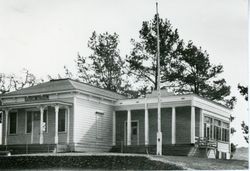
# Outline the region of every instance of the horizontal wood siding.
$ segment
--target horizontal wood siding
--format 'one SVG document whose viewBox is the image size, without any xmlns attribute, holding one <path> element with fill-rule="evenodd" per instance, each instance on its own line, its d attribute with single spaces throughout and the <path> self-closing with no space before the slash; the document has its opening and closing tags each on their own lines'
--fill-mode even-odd
<svg viewBox="0 0 250 171">
<path fill-rule="evenodd" d="M 149 144 L 151 145 L 155 145 L 156 143 L 157 126 L 157 109 L 150 109 L 148 110 L 149 122 Z"/>
<path fill-rule="evenodd" d="M 25 113 L 26 113 L 25 109 L 19 109 L 18 111 L 18 115 L 17 134 L 12 135 L 8 135 L 8 136 L 7 140 L 8 144 L 31 144 L 31 135 L 33 134 L 29 133 L 27 135 L 25 128 L 25 121 L 26 123 L 25 117 Z M 45 132 L 43 133 L 44 137 L 44 144 L 52 144 L 54 143 L 55 131 L 55 108 L 50 106 L 45 109 L 48 111 L 48 132 Z M 58 135 L 58 142 L 63 144 L 67 143 L 67 114 L 66 117 L 66 132 L 62 133 L 59 132 Z M 71 115 L 70 132 L 71 130 L 70 142 L 73 142 L 72 131 L 73 133 L 73 122 L 72 117 L 73 111 L 72 107 L 70 107 Z M 4 126 L 3 133 L 5 129 L 5 124 L 2 125 Z M 5 134 L 2 138 L 3 141 L 4 139 Z M 5 123 L 5 117 L 4 119 L 4 123 Z M 39 138 L 39 135 L 35 135 L 38 136 Z M 39 132 L 36 133 L 39 134 Z"/>
<path fill-rule="evenodd" d="M 116 145 L 122 145 L 127 143 L 125 142 L 124 141 L 124 121 L 128 120 L 127 119 L 127 111 L 116 111 Z"/>
<path fill-rule="evenodd" d="M 171 142 L 171 126 L 172 128 L 171 121 L 172 118 L 171 113 L 171 108 L 162 108 L 161 113 L 162 122 L 162 126 L 163 144 L 170 144 Z M 127 119 L 127 111 L 116 111 L 116 145 L 121 145 L 121 143 L 126 144 L 124 137 L 124 123 Z M 138 120 L 139 122 L 139 145 L 144 145 L 145 143 L 145 110 L 131 110 L 131 120 Z M 157 124 L 157 109 L 149 109 L 149 145 L 154 145 L 156 144 Z"/>
<path fill-rule="evenodd" d="M 189 106 L 185 107 L 180 107 L 176 108 L 176 144 L 186 144 L 191 143 L 191 107 Z"/>
<path fill-rule="evenodd" d="M 96 150 L 93 148 L 102 148 L 105 152 L 107 148 L 111 148 L 112 144 L 112 121 L 113 107 L 109 105 L 103 104 L 98 102 L 90 101 L 76 97 L 75 101 L 74 122 L 75 126 L 74 127 L 74 143 L 76 143 L 76 146 L 84 146 L 89 145 L 89 147 L 92 147 L 87 151 L 91 151 Z M 96 121 L 96 112 L 99 112 L 104 113 L 102 120 L 102 132 L 101 137 L 97 137 L 96 131 L 97 126 Z"/>
<path fill-rule="evenodd" d="M 195 108 L 195 136 L 199 137 L 200 131 L 200 109 L 199 108 Z"/>
<path fill-rule="evenodd" d="M 2 123 L 0 123 L 0 146 L 2 143 L 2 129 L 3 131 L 2 127 Z"/>
<path fill-rule="evenodd" d="M 161 111 L 161 123 L 162 139 L 162 143 L 165 144 L 170 144 L 171 142 L 171 136 L 172 124 L 171 126 L 172 119 L 171 112 L 171 108 L 162 108 Z M 149 109 L 149 144 L 152 145 L 156 145 L 156 141 L 157 139 L 156 134 L 157 136 L 157 109 Z"/>
<path fill-rule="evenodd" d="M 145 128 L 144 130 L 145 126 L 144 124 L 145 122 L 145 110 L 132 110 L 131 113 L 131 120 L 135 120 L 139 121 L 139 145 L 144 145 L 145 143 Z"/>
<path fill-rule="evenodd" d="M 162 143 L 165 144 L 171 144 L 172 132 L 172 109 L 170 108 L 164 108 L 160 111 L 162 112 L 161 117 L 161 121 L 162 137 Z"/>
<path fill-rule="evenodd" d="M 17 123 L 18 121 L 17 126 L 17 134 L 8 135 L 7 142 L 7 144 L 29 144 L 31 140 L 31 134 L 25 134 L 25 111 L 24 109 L 20 109 L 18 110 L 17 111 L 17 120 L 18 118 Z M 10 124 L 9 121 L 8 119 L 8 124 Z"/>
</svg>

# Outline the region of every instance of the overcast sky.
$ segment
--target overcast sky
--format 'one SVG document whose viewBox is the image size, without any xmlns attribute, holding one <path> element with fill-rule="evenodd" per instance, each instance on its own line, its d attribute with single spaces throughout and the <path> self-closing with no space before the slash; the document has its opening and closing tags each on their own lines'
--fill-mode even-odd
<svg viewBox="0 0 250 171">
<path fill-rule="evenodd" d="M 87 42 L 93 31 L 95 30 L 99 33 L 107 31 L 111 33 L 116 31 L 120 36 L 120 49 L 122 56 L 129 53 L 131 49 L 130 39 L 133 38 L 137 39 L 143 21 L 147 21 L 153 18 L 155 11 L 155 0 L 57 0 L 0 0 L 0 72 L 18 74 L 23 68 L 27 68 L 39 78 L 45 78 L 48 74 L 56 76 L 59 73 L 63 73 L 63 66 L 65 65 L 75 73 L 75 61 L 78 52 L 85 56 L 90 55 L 90 51 L 87 47 Z M 236 107 L 234 111 L 236 118 L 232 125 L 238 130 L 232 138 L 233 141 L 240 146 L 247 146 L 241 133 L 241 129 L 240 124 L 242 120 L 248 120 L 247 113 L 247 104 L 237 90 L 237 84 L 240 83 L 244 85 L 248 85 L 248 76 L 247 17 L 247 0 L 158 0 L 160 17 L 169 19 L 174 28 L 178 28 L 180 37 L 187 41 L 192 40 L 196 46 L 200 46 L 209 53 L 211 62 L 215 64 L 221 64 L 225 67 L 222 75 L 232 88 L 232 95 L 237 96 L 238 100 Z"/>
</svg>

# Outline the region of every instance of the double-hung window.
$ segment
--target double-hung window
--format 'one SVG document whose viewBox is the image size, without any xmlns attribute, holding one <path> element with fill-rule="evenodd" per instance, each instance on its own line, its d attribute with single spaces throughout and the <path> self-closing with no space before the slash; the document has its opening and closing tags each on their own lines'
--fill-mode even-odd
<svg viewBox="0 0 250 171">
<path fill-rule="evenodd" d="M 26 133 L 31 133 L 32 131 L 32 111 L 27 111 L 26 116 Z"/>
<path fill-rule="evenodd" d="M 205 119 L 204 126 L 204 137 L 209 138 L 207 139 L 212 139 L 212 134 L 213 128 L 212 130 L 213 126 L 212 118 L 205 116 L 204 119 Z"/>
<path fill-rule="evenodd" d="M 214 139 L 217 140 L 221 140 L 221 121 L 220 121 L 216 119 L 214 121 Z"/>
<path fill-rule="evenodd" d="M 10 112 L 9 117 L 9 124 L 10 122 L 9 127 L 9 134 L 16 134 L 17 132 L 17 112 Z"/>
<path fill-rule="evenodd" d="M 229 124 L 224 122 L 222 124 L 222 141 L 230 142 L 229 141 Z"/>
<path fill-rule="evenodd" d="M 96 137 L 97 139 L 101 139 L 102 138 L 103 124 L 103 119 L 104 113 L 100 112 L 96 112 Z"/>
<path fill-rule="evenodd" d="M 65 132 L 66 130 L 66 110 L 64 109 L 59 109 L 58 118 L 58 132 Z"/>
</svg>

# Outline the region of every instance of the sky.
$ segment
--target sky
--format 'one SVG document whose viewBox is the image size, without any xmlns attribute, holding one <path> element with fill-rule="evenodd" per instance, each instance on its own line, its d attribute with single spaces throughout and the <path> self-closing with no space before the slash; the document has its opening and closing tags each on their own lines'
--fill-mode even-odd
<svg viewBox="0 0 250 171">
<path fill-rule="evenodd" d="M 155 0 L 83 0 L 8 0 L 0 0 L 0 73 L 13 74 L 19 75 L 24 67 L 39 78 L 45 78 L 49 75 L 55 76 L 59 73 L 63 75 L 64 71 L 63 66 L 66 65 L 74 74 L 76 71 L 76 65 L 75 61 L 78 53 L 84 56 L 88 56 L 92 52 L 87 48 L 87 43 L 93 31 L 100 33 L 108 31 L 110 33 L 116 32 L 119 36 L 120 43 L 119 48 L 123 57 L 130 52 L 132 47 L 130 42 L 131 38 L 138 39 L 140 29 L 143 21 L 148 21 L 152 19 L 155 13 Z M 211 62 L 215 64 L 222 64 L 224 67 L 224 73 L 220 76 L 226 79 L 227 83 L 231 86 L 232 96 L 236 96 L 238 100 L 234 112 L 235 119 L 231 125 L 238 131 L 232 136 L 232 141 L 240 146 L 247 146 L 243 138 L 240 124 L 244 119 L 248 124 L 248 104 L 240 94 L 237 89 L 238 82 L 244 85 L 248 85 L 249 76 L 248 73 L 248 9 L 247 0 L 158 0 L 160 17 L 169 19 L 173 27 L 178 29 L 181 38 L 187 41 L 192 40 L 196 46 L 200 46 L 209 53 Z"/>
</svg>

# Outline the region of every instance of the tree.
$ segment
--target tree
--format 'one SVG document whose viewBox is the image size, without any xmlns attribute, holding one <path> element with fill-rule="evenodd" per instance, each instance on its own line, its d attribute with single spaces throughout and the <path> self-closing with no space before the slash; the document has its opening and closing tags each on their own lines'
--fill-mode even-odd
<svg viewBox="0 0 250 171">
<path fill-rule="evenodd" d="M 238 85 L 238 89 L 241 95 L 244 96 L 245 100 L 248 101 L 248 87 L 247 86 L 243 86 L 239 84 Z"/>
<path fill-rule="evenodd" d="M 247 124 L 243 121 L 242 122 L 241 126 L 242 128 L 244 139 L 245 139 L 248 144 L 249 142 L 249 137 L 248 132 L 249 134 L 249 128 Z M 244 96 L 245 100 L 248 101 L 248 88 L 247 86 L 243 86 L 239 84 L 238 85 L 238 89 L 241 95 Z"/>
<path fill-rule="evenodd" d="M 191 40 L 185 45 L 184 41 L 179 36 L 177 29 L 173 29 L 171 23 L 167 20 L 159 19 L 159 25 L 160 53 L 161 77 L 162 89 L 167 87 L 171 90 L 178 94 L 194 93 L 208 99 L 219 102 L 221 101 L 230 108 L 233 108 L 234 103 L 236 102 L 236 98 L 226 99 L 230 94 L 230 86 L 226 85 L 225 78 L 218 79 L 219 74 L 223 72 L 223 65 L 214 65 L 210 62 L 208 53 L 201 48 L 196 47 Z M 156 24 L 157 16 L 155 15 L 154 19 L 150 21 L 144 21 L 141 29 L 139 32 L 140 41 L 138 42 L 133 39 L 132 40 L 133 49 L 126 59 L 129 65 L 129 74 L 135 76 L 137 80 L 148 86 L 148 89 L 157 88 L 157 74 L 156 51 L 157 43 Z"/>
<path fill-rule="evenodd" d="M 219 79 L 217 76 L 223 72 L 223 65 L 217 65 L 211 64 L 209 58 L 209 54 L 200 47 L 199 48 L 194 45 L 192 41 L 189 41 L 187 45 L 185 46 L 180 54 L 173 57 L 171 64 L 170 72 L 165 76 L 168 81 L 172 82 L 175 86 L 175 91 L 179 93 L 194 93 L 208 99 L 215 101 L 225 101 L 225 98 L 230 95 L 230 86 L 226 85 L 226 82 L 224 78 Z M 227 106 L 232 106 L 236 100 L 235 96 L 231 99 L 226 101 Z"/>
<path fill-rule="evenodd" d="M 34 86 L 35 85 L 39 83 L 39 82 L 34 75 L 35 74 L 30 73 L 27 69 L 23 69 L 22 74 L 21 76 L 16 76 L 15 74 L 7 75 L 9 74 L 0 73 L 0 94 L 4 94 L 10 92 L 10 91 L 14 91 L 22 89 L 26 87 Z"/>
<path fill-rule="evenodd" d="M 157 62 L 156 58 L 157 50 L 157 15 L 155 15 L 154 19 L 150 21 L 144 21 L 141 29 L 139 33 L 140 42 L 133 39 L 131 41 L 133 48 L 129 56 L 128 54 L 126 60 L 129 65 L 129 74 L 135 77 L 137 81 L 147 85 L 147 89 L 157 89 Z M 179 35 L 177 29 L 174 30 L 169 20 L 159 19 L 159 27 L 160 37 L 159 35 L 160 43 L 160 54 L 161 76 L 161 82 L 167 82 L 166 77 L 163 77 L 163 73 L 167 74 L 169 67 L 169 62 L 171 58 L 179 53 L 180 49 L 182 49 L 182 40 L 179 39 Z"/>
<path fill-rule="evenodd" d="M 118 34 L 114 33 L 115 34 L 110 34 L 107 32 L 98 35 L 94 31 L 88 42 L 88 46 L 93 52 L 88 58 L 78 55 L 77 59 L 77 63 L 78 75 L 81 80 L 82 81 L 98 87 L 107 89 L 116 92 L 120 93 L 124 93 L 124 92 L 128 86 L 124 85 L 124 81 L 123 76 L 124 75 L 123 66 L 125 62 L 121 58 L 120 53 L 118 49 L 119 38 Z"/>
</svg>

